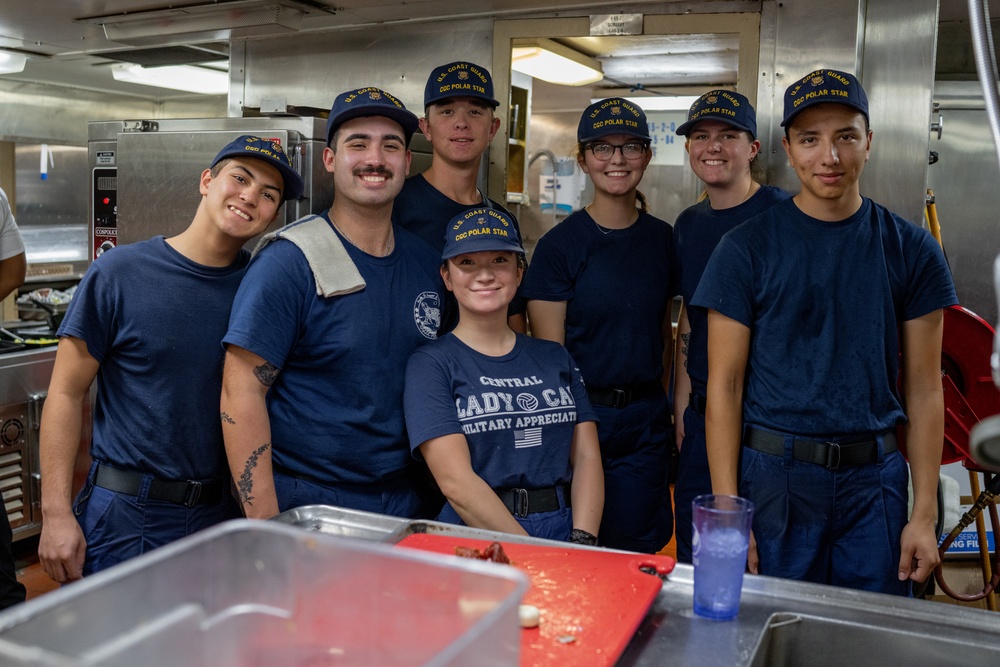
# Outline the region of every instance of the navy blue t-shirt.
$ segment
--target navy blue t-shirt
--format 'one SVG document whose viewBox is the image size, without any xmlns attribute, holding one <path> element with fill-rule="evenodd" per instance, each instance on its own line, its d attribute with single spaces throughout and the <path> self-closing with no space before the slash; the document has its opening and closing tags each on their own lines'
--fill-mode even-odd
<svg viewBox="0 0 1000 667">
<path fill-rule="evenodd" d="M 712 309 L 751 328 L 751 336 L 743 410 L 745 423 L 789 433 L 821 438 L 885 431 L 906 420 L 897 386 L 900 353 L 898 324 L 957 303 L 953 281 L 940 247 L 930 234 L 866 198 L 857 214 L 837 223 L 818 220 L 802 213 L 791 198 L 775 205 L 756 218 L 726 234 L 710 260 L 691 303 Z"/>
<path fill-rule="evenodd" d="M 99 363 L 91 452 L 93 458 L 117 467 L 149 473 L 162 479 L 212 481 L 228 474 L 219 416 L 224 351 L 220 344 L 228 326 L 231 306 L 250 256 L 242 250 L 234 263 L 226 267 L 207 267 L 191 261 L 169 246 L 162 235 L 145 241 L 118 247 L 104 254 L 92 264 L 79 285 L 57 334 L 83 339 L 89 352 Z"/>
<path fill-rule="evenodd" d="M 520 291 L 527 300 L 566 301 L 565 344 L 590 388 L 612 388 L 661 379 L 663 372 L 662 355 L 664 350 L 663 327 L 675 291 L 672 280 L 673 242 L 671 225 L 646 213 L 641 213 L 634 224 L 624 229 L 609 230 L 599 227 L 586 210 L 579 210 L 567 217 L 539 239 Z"/>
<path fill-rule="evenodd" d="M 317 296 L 314 276 L 301 250 L 294 243 L 279 239 L 269 244 L 253 258 L 234 304 L 230 326 L 224 341 L 248 350 L 282 369 L 267 394 L 274 462 L 281 466 L 333 486 L 339 483 L 370 484 L 401 472 L 411 465 L 402 412 L 404 372 L 411 352 L 436 336 L 441 296 L 444 290 L 438 269 L 441 260 L 429 246 L 406 231 L 396 229 L 394 250 L 386 257 L 374 257 L 363 252 L 341 237 L 342 243 L 367 284 L 362 290 L 350 294 L 328 297 Z"/>
<path fill-rule="evenodd" d="M 579 371 L 565 348 L 555 343 L 518 334 L 512 351 L 500 357 L 491 357 L 475 351 L 451 333 L 421 348 L 411 355 L 406 373 L 405 412 L 411 450 L 419 457 L 419 445 L 434 438 L 457 433 L 464 434 L 469 447 L 473 470 L 493 489 L 519 488 L 538 489 L 569 483 L 572 476 L 570 454 L 574 430 L 578 423 L 598 420 L 591 406 Z"/>
<path fill-rule="evenodd" d="M 673 232 L 675 259 L 679 291 L 686 305 L 690 306 L 692 298 L 711 255 L 724 234 L 791 195 L 774 186 L 762 185 L 752 197 L 736 206 L 721 210 L 714 210 L 707 198 L 681 212 L 674 224 Z M 693 391 L 701 396 L 705 395 L 708 372 L 707 341 L 707 313 L 705 309 L 688 307 L 687 312 L 691 333 L 688 347 L 687 368 Z"/>
<path fill-rule="evenodd" d="M 392 215 L 393 223 L 409 231 L 425 241 L 440 253 L 444 249 L 446 225 L 456 216 L 468 210 L 484 207 L 483 203 L 469 205 L 457 202 L 442 193 L 431 185 L 421 173 L 406 179 L 401 191 L 394 201 Z M 508 214 L 513 221 L 519 239 L 522 238 L 517 219 L 501 205 L 488 198 L 485 207 L 496 209 Z"/>
</svg>

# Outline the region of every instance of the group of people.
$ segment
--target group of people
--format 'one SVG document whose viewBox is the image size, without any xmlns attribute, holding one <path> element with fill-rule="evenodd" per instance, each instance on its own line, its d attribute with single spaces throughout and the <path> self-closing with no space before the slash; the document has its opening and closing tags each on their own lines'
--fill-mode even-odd
<svg viewBox="0 0 1000 667">
<path fill-rule="evenodd" d="M 691 529 L 691 499 L 701 493 L 741 494 L 756 503 L 750 571 L 901 594 L 936 564 L 935 497 L 943 424 L 939 364 L 942 310 L 956 299 L 943 254 L 927 233 L 860 195 L 858 179 L 871 147 L 867 98 L 856 77 L 819 69 L 786 90 L 783 146 L 803 188 L 794 196 L 763 183 L 753 163 L 761 148 L 751 101 L 734 91 L 713 90 L 695 101 L 678 132 L 707 195 L 670 224 L 651 215 L 638 188 L 653 155 L 647 117 L 635 103 L 616 97 L 591 104 L 580 117 L 576 160 L 593 184 L 594 200 L 541 236 L 528 265 L 517 219 L 478 188 L 482 157 L 500 125 L 490 74 L 463 60 L 437 68 L 428 76 L 421 119 L 387 91 L 369 87 L 343 92 L 332 104 L 322 158 L 336 191 L 331 208 L 266 234 L 252 256 L 241 247 L 271 225 L 283 200 L 298 197 L 303 186 L 279 143 L 246 135 L 227 145 L 200 177 L 201 203 L 185 232 L 116 249 L 92 264 L 67 312 L 42 420 L 42 567 L 56 582 L 72 581 L 230 517 L 268 518 L 298 505 L 323 504 L 641 552 L 660 551 L 676 531 L 679 559 L 689 561 L 698 548 Z M 90 474 L 74 501 L 71 478 L 90 387 L 97 378 Z M 419 127 L 433 147 L 432 167 L 409 179 L 409 140 Z M 913 479 L 914 509 L 907 521 L 907 470 L 894 433 L 903 423 Z M 674 440 L 680 451 L 674 506 L 668 485 Z M 674 345 L 671 305 L 678 294 L 684 300 Z"/>
</svg>

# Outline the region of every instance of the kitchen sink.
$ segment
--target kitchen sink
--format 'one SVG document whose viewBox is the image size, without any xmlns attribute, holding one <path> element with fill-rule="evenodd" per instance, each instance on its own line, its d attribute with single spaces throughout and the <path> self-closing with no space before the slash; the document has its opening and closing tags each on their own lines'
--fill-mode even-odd
<svg viewBox="0 0 1000 667">
<path fill-rule="evenodd" d="M 734 621 L 720 622 L 694 616 L 692 608 L 694 578 L 692 565 L 678 564 L 663 582 L 661 590 L 615 667 L 784 667 L 804 665 L 811 667 L 856 667 L 894 665 L 909 667 L 952 665 L 1000 665 L 1000 636 L 997 613 L 967 607 L 749 574 L 744 577 L 739 615 Z M 429 521 L 413 521 L 326 506 L 311 506 L 283 513 L 276 520 L 310 530 L 390 543 L 395 543 L 412 535 L 426 533 L 542 545 L 549 541 Z"/>
<path fill-rule="evenodd" d="M 794 613 L 777 612 L 769 617 L 747 667 L 841 667 L 848 664 L 854 667 L 879 666 L 897 664 L 909 667 L 939 667 L 947 664 L 980 665 L 1000 665 L 1000 649 L 995 644 L 991 645 L 942 637 L 939 628 L 922 628 L 920 623 L 904 622 L 904 629 L 839 620 Z"/>
</svg>

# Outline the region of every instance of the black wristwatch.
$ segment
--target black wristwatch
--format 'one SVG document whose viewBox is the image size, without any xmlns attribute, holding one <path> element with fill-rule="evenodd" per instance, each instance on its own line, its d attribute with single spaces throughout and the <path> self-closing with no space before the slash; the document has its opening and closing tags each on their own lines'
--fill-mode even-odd
<svg viewBox="0 0 1000 667">
<path fill-rule="evenodd" d="M 570 534 L 567 542 L 592 546 L 597 546 L 598 542 L 597 536 L 581 529 L 573 529 Z"/>
</svg>

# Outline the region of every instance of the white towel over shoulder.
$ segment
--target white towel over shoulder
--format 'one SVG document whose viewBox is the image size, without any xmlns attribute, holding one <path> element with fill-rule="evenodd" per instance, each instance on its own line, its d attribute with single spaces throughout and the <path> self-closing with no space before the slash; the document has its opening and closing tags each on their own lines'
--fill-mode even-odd
<svg viewBox="0 0 1000 667">
<path fill-rule="evenodd" d="M 339 237 L 328 222 L 323 217 L 316 215 L 308 215 L 264 236 L 253 251 L 255 255 L 271 242 L 279 238 L 291 241 L 302 251 L 314 275 L 318 296 L 330 297 L 349 294 L 365 288 L 365 282 Z"/>
</svg>

